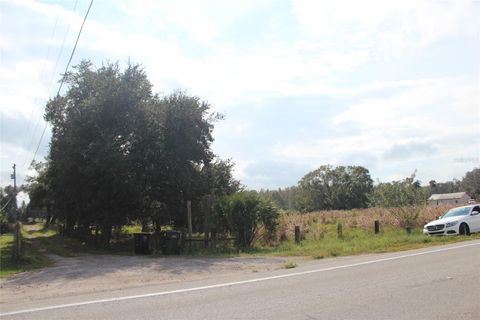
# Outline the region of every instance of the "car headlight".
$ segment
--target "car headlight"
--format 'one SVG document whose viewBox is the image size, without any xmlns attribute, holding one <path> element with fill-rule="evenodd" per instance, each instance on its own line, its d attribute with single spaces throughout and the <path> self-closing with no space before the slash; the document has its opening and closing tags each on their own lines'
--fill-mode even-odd
<svg viewBox="0 0 480 320">
<path fill-rule="evenodd" d="M 446 228 L 448 228 L 454 226 L 459 222 L 457 221 L 453 222 L 450 222 L 446 224 Z"/>
</svg>

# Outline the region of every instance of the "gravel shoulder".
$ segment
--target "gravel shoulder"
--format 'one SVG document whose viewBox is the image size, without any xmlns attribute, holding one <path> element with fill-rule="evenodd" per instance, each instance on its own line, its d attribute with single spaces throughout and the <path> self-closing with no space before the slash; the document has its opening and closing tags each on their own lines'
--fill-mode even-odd
<svg viewBox="0 0 480 320">
<path fill-rule="evenodd" d="M 39 300 L 62 296 L 69 296 L 161 284 L 167 283 L 225 277 L 235 274 L 269 271 L 283 268 L 287 260 L 292 259 L 273 257 L 242 257 L 220 258 L 173 257 L 98 255 L 87 254 L 79 256 L 66 258 L 53 255 L 48 256 L 55 261 L 55 266 L 34 271 L 22 273 L 9 278 L 0 280 L 0 304 L 7 304 L 13 302 Z"/>
</svg>

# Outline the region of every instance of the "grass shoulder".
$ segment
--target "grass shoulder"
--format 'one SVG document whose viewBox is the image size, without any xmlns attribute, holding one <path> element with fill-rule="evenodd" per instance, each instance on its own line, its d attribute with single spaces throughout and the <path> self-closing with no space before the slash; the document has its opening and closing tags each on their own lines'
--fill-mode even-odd
<svg viewBox="0 0 480 320">
<path fill-rule="evenodd" d="M 0 279 L 17 273 L 28 271 L 53 265 L 53 262 L 46 256 L 33 247 L 31 239 L 25 239 L 22 243 L 22 253 L 20 257 L 17 261 L 13 260 L 13 233 L 8 233 L 0 236 Z"/>
<path fill-rule="evenodd" d="M 480 234 L 474 234 L 470 236 L 438 237 L 425 236 L 422 231 L 414 229 L 409 233 L 402 229 L 387 229 L 378 234 L 361 229 L 352 228 L 346 231 L 340 240 L 337 236 L 336 231 L 330 230 L 326 232 L 321 240 L 310 238 L 304 239 L 298 244 L 291 240 L 285 241 L 275 247 L 267 246 L 262 246 L 251 250 L 251 253 L 264 255 L 283 256 L 309 256 L 317 259 L 331 257 L 375 253 L 396 252 L 464 241 L 469 240 L 480 239 Z"/>
</svg>

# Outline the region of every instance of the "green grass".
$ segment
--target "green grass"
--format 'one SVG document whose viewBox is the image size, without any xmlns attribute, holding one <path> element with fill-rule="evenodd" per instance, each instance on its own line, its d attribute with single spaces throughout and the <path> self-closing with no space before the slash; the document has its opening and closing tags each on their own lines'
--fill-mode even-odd
<svg viewBox="0 0 480 320">
<path fill-rule="evenodd" d="M 93 243 L 82 241 L 74 238 L 63 236 L 55 232 L 53 235 L 47 236 L 41 236 L 36 238 L 37 243 L 49 253 L 55 254 L 64 257 L 72 257 L 82 253 L 97 254 L 110 254 L 129 255 L 133 255 L 133 239 L 127 238 L 123 238 L 118 241 L 113 240 L 109 247 L 105 248 L 102 247 Z"/>
<path fill-rule="evenodd" d="M 263 246 L 258 245 L 252 248 L 239 250 L 235 249 L 232 244 L 218 248 L 217 250 L 203 248 L 203 243 L 194 243 L 194 246 L 190 252 L 185 247 L 181 255 L 192 256 L 213 256 L 220 257 L 243 256 L 261 255 L 270 256 L 302 256 L 311 257 L 315 259 L 321 259 L 331 257 L 376 253 L 394 252 L 415 249 L 476 239 L 480 239 L 480 234 L 476 234 L 469 236 L 454 236 L 450 237 L 440 236 L 425 236 L 421 229 L 413 229 L 409 235 L 404 229 L 389 227 L 383 228 L 380 234 L 375 235 L 373 230 L 368 231 L 362 228 L 343 228 L 343 239 L 337 239 L 337 224 L 324 224 L 315 226 L 321 229 L 322 236 L 315 239 L 313 232 L 307 234 L 307 238 L 298 245 L 292 240 L 282 242 L 276 246 L 267 245 Z"/>
<path fill-rule="evenodd" d="M 109 248 L 99 248 L 95 244 L 83 242 L 76 239 L 62 236 L 55 230 L 44 227 L 41 223 L 31 225 L 23 226 L 21 230 L 22 238 L 22 247 L 20 259 L 15 262 L 12 257 L 13 253 L 13 234 L 9 233 L 0 236 L 0 278 L 6 277 L 17 273 L 53 265 L 53 263 L 45 254 L 53 254 L 64 257 L 71 257 L 81 253 L 133 255 L 133 240 L 128 234 L 123 236 L 118 242 L 114 241 Z M 132 227 L 129 231 L 136 232 L 136 227 Z"/>
<path fill-rule="evenodd" d="M 369 253 L 374 253 L 393 252 L 427 247 L 432 246 L 458 242 L 467 240 L 480 239 L 480 234 L 469 236 L 439 237 L 431 237 L 423 235 L 422 231 L 414 229 L 409 235 L 404 229 L 387 229 L 377 235 L 365 230 L 358 228 L 344 229 L 343 234 L 343 239 L 338 239 L 336 232 L 336 225 L 326 225 L 324 231 L 323 239 L 319 240 L 308 238 L 297 245 L 294 241 L 286 241 L 275 247 L 259 247 L 252 250 L 251 253 L 279 256 L 310 256 L 316 259 L 331 257 L 353 255 Z"/>
<path fill-rule="evenodd" d="M 47 257 L 40 253 L 37 249 L 33 247 L 31 240 L 25 238 L 22 243 L 21 258 L 17 261 L 13 261 L 13 234 L 4 234 L 0 236 L 0 278 L 6 277 L 16 273 L 22 272 L 44 267 L 54 265 Z"/>
<path fill-rule="evenodd" d="M 141 225 L 127 225 L 122 227 L 122 233 L 125 234 L 131 234 L 138 233 L 142 231 L 142 229 Z"/>
<path fill-rule="evenodd" d="M 24 224 L 21 230 L 22 235 L 24 238 L 28 238 L 49 237 L 54 235 L 57 233 L 54 229 L 45 228 L 43 223 L 36 223 L 34 224 L 28 224 L 28 227 L 35 228 L 34 230 L 27 230 Z"/>
<path fill-rule="evenodd" d="M 285 263 L 284 266 L 285 269 L 289 269 L 296 268 L 297 266 L 297 264 L 296 263 L 292 261 L 289 261 Z"/>
</svg>

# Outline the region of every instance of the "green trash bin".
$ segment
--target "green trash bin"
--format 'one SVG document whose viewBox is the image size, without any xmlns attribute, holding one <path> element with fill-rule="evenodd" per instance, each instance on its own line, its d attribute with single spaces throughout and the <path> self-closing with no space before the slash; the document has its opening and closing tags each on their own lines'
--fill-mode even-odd
<svg viewBox="0 0 480 320">
<path fill-rule="evenodd" d="M 166 231 L 162 231 L 161 234 L 161 244 L 162 242 L 161 250 L 162 248 L 162 253 L 166 255 L 173 254 L 179 254 L 180 252 L 180 247 L 181 233 L 178 231 L 172 230 L 168 230 Z"/>
<path fill-rule="evenodd" d="M 140 233 L 134 233 L 134 250 L 135 254 L 150 254 L 150 242 L 151 234 L 149 233 L 144 232 Z"/>
</svg>

